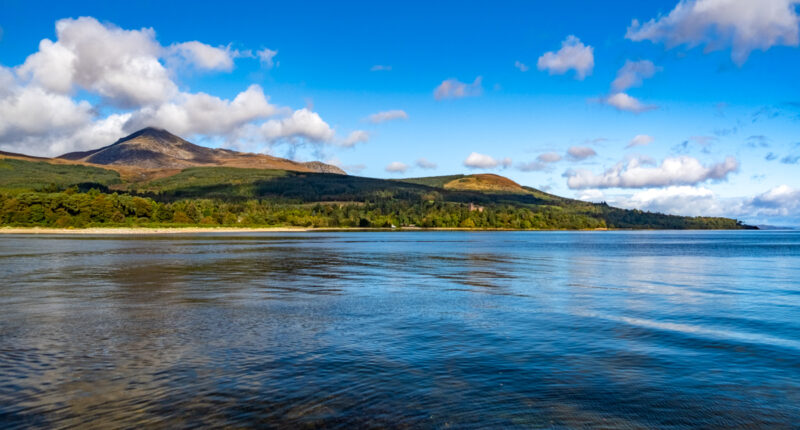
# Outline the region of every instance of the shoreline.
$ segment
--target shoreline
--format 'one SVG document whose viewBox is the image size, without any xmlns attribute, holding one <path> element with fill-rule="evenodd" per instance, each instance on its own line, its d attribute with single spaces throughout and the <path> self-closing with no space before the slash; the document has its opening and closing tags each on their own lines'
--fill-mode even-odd
<svg viewBox="0 0 800 430">
<path fill-rule="evenodd" d="M 319 228 L 299 227 L 214 227 L 107 227 L 72 228 L 27 227 L 0 227 L 0 235 L 7 234 L 50 234 L 73 235 L 96 235 L 100 234 L 113 235 L 142 235 L 175 234 L 222 233 L 279 233 L 302 232 L 385 232 L 408 231 L 473 231 L 477 232 L 486 231 L 609 231 L 610 229 L 604 228 L 580 230 L 524 230 L 508 229 L 440 228 L 401 227 L 392 229 L 388 228 L 379 228 L 323 227 Z"/>
<path fill-rule="evenodd" d="M 385 228 L 352 228 L 348 227 L 332 228 L 284 227 L 240 227 L 152 227 L 106 227 L 72 228 L 26 227 L 0 227 L 0 235 L 8 234 L 79 235 L 153 235 L 178 234 L 229 233 L 283 233 L 306 232 L 380 232 L 415 231 L 419 232 L 430 231 L 470 231 L 474 232 L 497 231 L 508 231 L 512 232 L 519 231 L 542 232 L 564 231 L 583 232 L 616 231 L 658 231 L 656 230 L 638 230 L 602 228 L 578 230 L 549 229 L 537 230 L 497 229 L 443 228 L 402 227 L 393 229 Z M 701 231 L 740 231 L 736 230 L 698 230 Z M 668 231 L 690 231 L 688 230 L 664 230 Z"/>
</svg>

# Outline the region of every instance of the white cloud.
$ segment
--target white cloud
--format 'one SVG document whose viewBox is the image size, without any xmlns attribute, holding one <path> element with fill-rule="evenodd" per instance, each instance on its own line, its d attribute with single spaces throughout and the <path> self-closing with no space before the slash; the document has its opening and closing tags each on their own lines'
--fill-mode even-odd
<svg viewBox="0 0 800 430">
<path fill-rule="evenodd" d="M 260 127 L 260 133 L 263 138 L 270 142 L 274 142 L 284 140 L 292 141 L 301 140 L 318 143 L 328 142 L 332 140 L 334 136 L 334 131 L 317 113 L 313 112 L 306 108 L 302 108 L 293 112 L 291 116 L 281 119 L 272 119 L 264 123 Z"/>
<path fill-rule="evenodd" d="M 267 69 L 270 69 L 274 67 L 274 58 L 278 53 L 278 51 L 269 49 L 265 47 L 264 49 L 257 51 L 256 54 L 260 60 L 262 65 Z"/>
<path fill-rule="evenodd" d="M 409 166 L 401 162 L 393 162 L 386 166 L 385 170 L 388 172 L 395 173 L 403 173 L 407 171 Z"/>
<path fill-rule="evenodd" d="M 788 215 L 792 210 L 793 214 L 795 210 L 800 209 L 800 189 L 794 188 L 784 184 L 769 190 L 753 198 L 750 204 L 759 208 L 774 211 L 778 214 L 783 215 Z"/>
<path fill-rule="evenodd" d="M 519 61 L 515 61 L 515 62 L 514 66 L 517 68 L 522 72 L 527 72 L 530 68 L 529 66 Z"/>
<path fill-rule="evenodd" d="M 734 157 L 728 157 L 722 162 L 707 166 L 702 165 L 698 159 L 686 156 L 665 158 L 659 166 L 649 167 L 637 158 L 630 159 L 626 163 L 622 162 L 607 170 L 602 175 L 597 175 L 586 169 L 568 170 L 564 175 L 567 179 L 567 185 L 572 189 L 605 188 L 632 188 L 665 187 L 675 185 L 695 185 L 710 180 L 725 180 L 729 173 L 738 171 L 739 163 Z"/>
<path fill-rule="evenodd" d="M 90 16 L 76 19 L 61 19 L 56 24 L 57 41 L 42 40 L 38 52 L 29 56 L 18 70 L 21 76 L 32 80 L 50 91 L 67 94 L 76 86 L 97 94 L 116 106 L 133 107 L 164 102 L 177 93 L 177 88 L 159 59 L 163 52 L 161 45 L 155 40 L 155 33 L 152 29 L 126 30 L 102 24 Z"/>
<path fill-rule="evenodd" d="M 340 146 L 347 147 L 352 147 L 359 143 L 364 143 L 368 141 L 370 136 L 366 131 L 362 130 L 355 130 L 348 135 L 340 144 Z"/>
<path fill-rule="evenodd" d="M 604 194 L 601 190 L 593 189 L 585 189 L 587 190 L 582 190 L 580 194 L 576 198 L 579 200 L 597 203 L 607 200 Z"/>
<path fill-rule="evenodd" d="M 352 145 L 369 137 L 361 130 L 339 140 L 335 139 L 335 132 L 318 114 L 308 109 L 294 110 L 272 105 L 260 86 L 252 85 L 231 100 L 204 93 L 180 92 L 173 80 L 188 66 L 196 69 L 228 71 L 234 67 L 234 58 L 258 56 L 268 66 L 277 52 L 267 49 L 257 52 L 232 50 L 227 46 L 214 47 L 198 41 L 192 41 L 163 46 L 157 41 L 154 29 L 126 30 L 90 17 L 63 19 L 56 23 L 56 41 L 45 39 L 40 42 L 38 51 L 27 57 L 24 63 L 13 69 L 0 66 L 0 148 L 9 151 L 51 156 L 71 151 L 91 149 L 110 144 L 126 134 L 146 126 L 157 126 L 186 137 L 195 135 L 223 142 L 226 146 L 317 143 Z M 73 98 L 78 91 L 85 91 L 91 100 L 101 99 L 98 105 Z M 109 105 L 117 109 L 106 115 L 100 107 Z"/>
<path fill-rule="evenodd" d="M 38 86 L 14 87 L 0 99 L 0 144 L 3 150 L 33 155 L 56 156 L 70 151 L 92 148 L 113 142 L 122 135 L 122 124 L 127 118 L 128 114 L 116 114 L 94 123 L 94 111 L 91 105 L 85 101 L 76 102 L 67 96 L 48 92 Z M 110 137 L 109 141 L 101 141 L 105 137 Z"/>
<path fill-rule="evenodd" d="M 233 69 L 234 62 L 232 57 L 237 54 L 233 52 L 227 47 L 215 47 L 196 41 L 190 41 L 171 45 L 167 50 L 168 54 L 181 58 L 185 63 L 190 64 L 199 69 L 229 71 Z"/>
<path fill-rule="evenodd" d="M 431 170 L 431 169 L 435 169 L 437 168 L 437 164 L 428 160 L 425 158 L 419 158 L 416 162 L 416 166 L 422 169 Z"/>
<path fill-rule="evenodd" d="M 634 61 L 626 60 L 625 65 L 618 70 L 615 80 L 611 84 L 612 89 L 616 92 L 621 92 L 633 87 L 637 87 L 642 85 L 643 80 L 652 77 L 660 68 L 656 67 L 652 62 L 648 60 Z"/>
<path fill-rule="evenodd" d="M 576 79 L 583 80 L 587 75 L 591 74 L 594 64 L 593 47 L 585 45 L 575 35 L 570 35 L 562 42 L 562 46 L 560 50 L 556 52 L 547 52 L 538 59 L 537 66 L 539 70 L 547 70 L 551 74 L 564 74 L 570 70 L 574 70 Z"/>
<path fill-rule="evenodd" d="M 548 153 L 543 153 L 538 156 L 537 160 L 544 163 L 552 163 L 560 161 L 562 159 L 561 155 L 555 152 L 546 152 Z"/>
<path fill-rule="evenodd" d="M 239 127 L 254 120 L 263 119 L 276 115 L 280 112 L 279 108 L 269 103 L 267 97 L 260 86 L 253 84 L 245 91 L 238 94 L 232 101 L 223 99 L 203 93 L 181 93 L 175 101 L 166 103 L 153 108 L 147 107 L 135 112 L 125 128 L 131 132 L 147 126 L 154 126 L 166 129 L 179 135 L 188 136 L 196 134 L 208 134 L 225 135 L 231 133 Z"/>
<path fill-rule="evenodd" d="M 20 139 L 29 136 L 41 136 L 49 134 L 56 130 L 71 131 L 79 128 L 89 123 L 92 118 L 92 106 L 86 101 L 76 102 L 64 95 L 49 93 L 41 88 L 33 87 L 19 88 L 11 94 L 0 100 L 0 141 L 6 141 Z"/>
<path fill-rule="evenodd" d="M 491 169 L 499 166 L 508 167 L 512 164 L 511 158 L 506 158 L 499 160 L 487 155 L 473 152 L 463 161 L 464 166 L 473 169 Z"/>
<path fill-rule="evenodd" d="M 373 65 L 370 69 L 370 71 L 374 72 L 379 71 L 390 71 L 392 70 L 392 66 L 388 65 Z"/>
<path fill-rule="evenodd" d="M 743 214 L 743 198 L 720 199 L 713 191 L 705 187 L 685 186 L 672 186 L 664 188 L 650 188 L 637 191 L 632 194 L 616 194 L 606 195 L 603 191 L 595 189 L 582 190 L 577 199 L 597 203 L 604 201 L 610 205 L 616 207 L 685 216 L 730 216 L 735 217 Z"/>
<path fill-rule="evenodd" d="M 594 189 L 583 190 L 576 197 L 580 200 L 595 202 L 605 201 L 609 204 L 616 207 L 687 216 L 717 216 L 738 218 L 753 224 L 800 225 L 800 190 L 786 185 L 780 185 L 753 197 L 736 197 L 722 198 L 706 187 L 690 186 L 672 186 L 664 188 L 650 188 L 637 191 L 632 194 L 617 194 L 607 195 L 600 190 Z"/>
<path fill-rule="evenodd" d="M 567 153 L 572 160 L 580 161 L 597 155 L 596 151 L 589 147 L 573 146 L 568 149 Z"/>
<path fill-rule="evenodd" d="M 657 109 L 657 106 L 644 104 L 637 99 L 625 93 L 619 92 L 602 99 L 602 102 L 616 108 L 621 111 L 626 111 L 635 113 L 639 113 L 651 110 Z"/>
<path fill-rule="evenodd" d="M 642 190 L 635 193 L 627 199 L 615 199 L 614 203 L 626 208 L 636 208 L 653 212 L 691 216 L 718 216 L 723 214 L 724 210 L 715 194 L 709 189 L 704 187 L 682 186 L 672 186 L 661 189 L 655 188 Z"/>
<path fill-rule="evenodd" d="M 381 123 L 387 121 L 399 119 L 408 119 L 408 115 L 405 111 L 401 110 L 390 110 L 376 113 L 368 116 L 367 119 L 369 122 L 376 123 Z"/>
<path fill-rule="evenodd" d="M 434 99 L 439 100 L 457 98 L 472 97 L 481 95 L 483 91 L 481 84 L 482 82 L 482 77 L 478 76 L 470 85 L 451 78 L 444 81 L 434 90 Z"/>
<path fill-rule="evenodd" d="M 648 145 L 654 141 L 655 139 L 651 136 L 643 134 L 639 134 L 634 137 L 625 148 L 630 148 L 638 146 L 644 146 Z"/>
<path fill-rule="evenodd" d="M 664 42 L 667 48 L 683 45 L 690 47 L 704 46 L 705 53 L 730 47 L 732 60 L 739 65 L 744 63 L 751 52 L 758 49 L 765 51 L 774 46 L 798 46 L 798 22 L 800 22 L 796 8 L 799 0 L 681 0 L 668 15 L 655 18 L 643 24 L 634 19 L 627 30 L 626 38 L 635 41 L 649 40 L 655 43 Z"/>
<path fill-rule="evenodd" d="M 39 42 L 39 51 L 27 57 L 23 65 L 17 68 L 17 73 L 23 78 L 28 79 L 50 91 L 63 94 L 71 92 L 73 88 L 74 70 L 76 59 L 76 55 L 73 51 L 61 44 L 55 43 L 47 38 Z"/>
</svg>

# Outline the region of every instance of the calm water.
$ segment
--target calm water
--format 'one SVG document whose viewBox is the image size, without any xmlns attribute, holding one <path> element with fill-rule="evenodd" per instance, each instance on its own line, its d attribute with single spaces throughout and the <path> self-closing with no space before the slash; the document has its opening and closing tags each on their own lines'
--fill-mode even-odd
<svg viewBox="0 0 800 430">
<path fill-rule="evenodd" d="M 421 232 L 203 235 L 191 236 L 1 236 L 0 247 L 0 427 L 187 427 L 191 426 L 469 428 L 796 428 L 800 422 L 800 232 L 747 232 Z"/>
</svg>

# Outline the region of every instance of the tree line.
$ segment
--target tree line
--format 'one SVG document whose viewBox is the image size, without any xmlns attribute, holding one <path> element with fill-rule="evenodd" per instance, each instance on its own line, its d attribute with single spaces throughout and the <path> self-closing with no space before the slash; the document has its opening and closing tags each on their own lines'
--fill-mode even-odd
<svg viewBox="0 0 800 430">
<path fill-rule="evenodd" d="M 529 229 L 586 229 L 607 227 L 604 220 L 581 214 L 569 213 L 558 207 L 544 207 L 533 209 L 506 204 L 484 206 L 479 210 L 464 203 L 429 200 L 410 201 L 391 199 L 363 202 L 286 203 L 269 200 L 253 199 L 235 202 L 211 199 L 191 199 L 159 202 L 152 198 L 116 193 L 106 193 L 93 188 L 85 193 L 73 188 L 62 192 L 0 192 L 0 224 L 16 226 L 73 227 L 112 226 L 160 226 L 164 225 L 187 226 L 191 225 L 256 227 L 262 226 L 337 227 L 375 227 L 474 228 Z"/>
</svg>

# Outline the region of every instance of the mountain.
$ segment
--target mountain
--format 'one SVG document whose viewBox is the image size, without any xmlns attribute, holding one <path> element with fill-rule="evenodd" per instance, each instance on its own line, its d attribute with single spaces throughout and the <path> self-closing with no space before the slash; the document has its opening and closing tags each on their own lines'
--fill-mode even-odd
<svg viewBox="0 0 800 430">
<path fill-rule="evenodd" d="M 122 138 L 110 145 L 95 150 L 67 153 L 56 158 L 98 165 L 123 166 L 147 169 L 182 169 L 191 167 L 214 166 L 266 169 L 276 169 L 303 172 L 346 174 L 343 170 L 335 166 L 316 161 L 312 162 L 302 163 L 262 154 L 245 153 L 196 145 L 165 130 L 149 127 Z"/>
<path fill-rule="evenodd" d="M 731 218 L 686 217 L 623 209 L 560 197 L 517 184 L 509 179 L 492 174 L 458 175 L 391 180 L 307 171 L 209 166 L 174 167 L 186 163 L 199 164 L 206 157 L 218 157 L 226 152 L 197 147 L 184 141 L 170 142 L 166 149 L 160 142 L 126 146 L 124 141 L 96 151 L 68 155 L 67 159 L 28 159 L 18 154 L 0 154 L 0 225 L 73 227 L 135 225 L 141 226 L 180 225 L 360 227 L 416 227 L 530 229 L 740 229 L 749 227 Z M 152 166 L 156 160 L 169 166 L 161 169 L 99 164 L 121 162 Z"/>
</svg>

